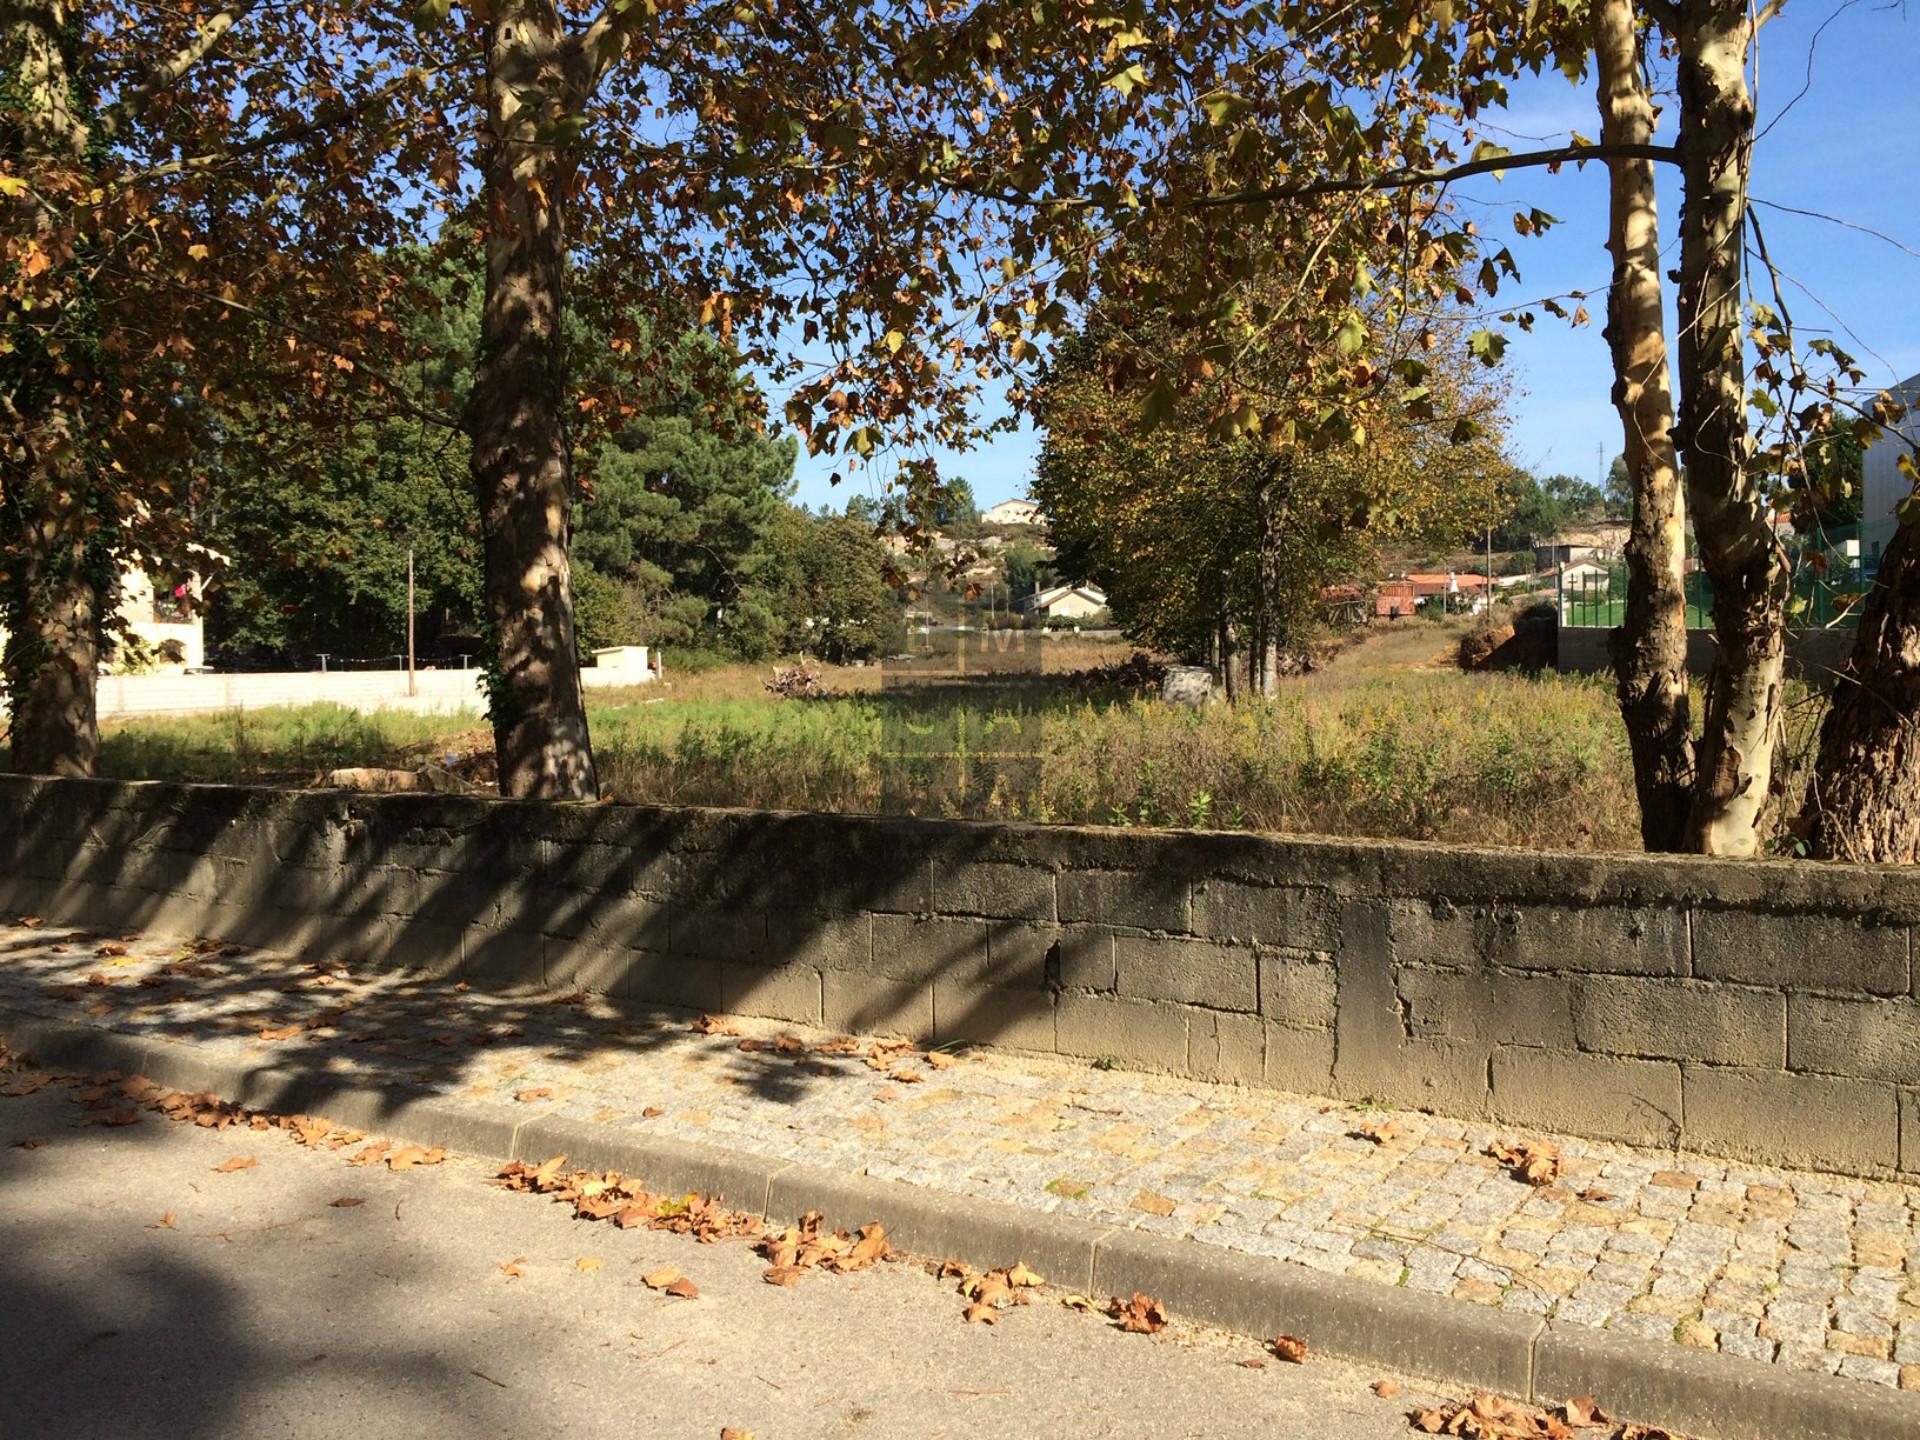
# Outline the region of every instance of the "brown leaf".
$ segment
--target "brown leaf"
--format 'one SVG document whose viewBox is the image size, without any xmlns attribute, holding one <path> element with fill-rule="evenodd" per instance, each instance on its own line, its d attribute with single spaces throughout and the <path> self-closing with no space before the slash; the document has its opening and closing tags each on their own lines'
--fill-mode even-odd
<svg viewBox="0 0 1920 1440">
<path fill-rule="evenodd" d="M 990 1303 L 976 1301 L 967 1307 L 963 1315 L 964 1322 L 971 1324 L 997 1324 L 997 1309 Z"/>
<path fill-rule="evenodd" d="M 756 1440 L 755 1433 L 751 1431 L 734 1427 L 723 1427 L 720 1433 L 720 1440 Z"/>
<path fill-rule="evenodd" d="M 1564 1406 L 1564 1417 L 1567 1424 L 1578 1428 L 1608 1426 L 1612 1421 L 1600 1408 L 1594 1396 L 1587 1395 L 1568 1399 Z"/>
<path fill-rule="evenodd" d="M 92 1115 L 86 1123 L 110 1127 L 123 1127 L 138 1123 L 141 1117 L 139 1111 L 131 1108 L 115 1109 L 109 1113 Z"/>
<path fill-rule="evenodd" d="M 348 1158 L 348 1164 L 356 1166 L 363 1166 L 375 1164 L 385 1157 L 391 1146 L 391 1142 L 382 1140 L 372 1142 Z"/>
<path fill-rule="evenodd" d="M 1395 1134 L 1395 1123 L 1389 1119 L 1378 1119 L 1366 1122 L 1353 1134 L 1354 1138 L 1366 1139 L 1377 1145 L 1384 1145 Z"/>
<path fill-rule="evenodd" d="M 806 1044 L 795 1037 L 783 1034 L 775 1039 L 772 1047 L 779 1053 L 793 1055 L 805 1054 L 808 1050 Z"/>
<path fill-rule="evenodd" d="M 1390 1399 L 1399 1395 L 1400 1387 L 1397 1382 L 1390 1379 L 1382 1379 L 1375 1382 L 1371 1388 L 1376 1395 L 1382 1398 Z"/>
<path fill-rule="evenodd" d="M 896 1082 L 904 1084 L 915 1084 L 922 1083 L 924 1079 L 923 1075 L 901 1068 L 896 1068 L 891 1071 L 888 1078 Z"/>
<path fill-rule="evenodd" d="M 1497 1143 L 1489 1146 L 1486 1153 L 1510 1170 L 1515 1178 L 1537 1187 L 1552 1185 L 1561 1175 L 1561 1159 L 1556 1148 L 1549 1143 L 1537 1142 Z"/>
<path fill-rule="evenodd" d="M 352 1208 L 357 1207 L 365 1203 L 364 1197 L 350 1196 L 341 1196 L 328 1203 L 333 1208 Z"/>
<path fill-rule="evenodd" d="M 936 1270 L 935 1278 L 940 1280 L 969 1278 L 973 1273 L 972 1268 L 954 1258 L 941 1261 Z"/>
<path fill-rule="evenodd" d="M 1166 1327 L 1168 1316 L 1160 1302 L 1136 1291 L 1130 1301 L 1122 1302 L 1116 1297 L 1110 1301 L 1107 1314 L 1119 1323 L 1119 1328 L 1129 1333 L 1153 1334 Z"/>
<path fill-rule="evenodd" d="M 448 1153 L 441 1147 L 428 1148 L 411 1144 L 395 1150 L 386 1158 L 389 1168 L 396 1171 L 444 1163 Z"/>
<path fill-rule="evenodd" d="M 1272 1350 L 1278 1358 L 1293 1364 L 1304 1364 L 1308 1356 L 1308 1347 L 1305 1341 L 1297 1337 L 1283 1334 L 1272 1340 Z"/>
<path fill-rule="evenodd" d="M 1258 1358 L 1246 1358 L 1237 1362 L 1242 1368 L 1257 1369 L 1262 1369 L 1266 1368 L 1266 1362 Z"/>
<path fill-rule="evenodd" d="M 690 1299 L 698 1298 L 699 1292 L 696 1286 L 688 1279 L 682 1277 L 663 1287 L 665 1293 L 679 1298 Z"/>
<path fill-rule="evenodd" d="M 803 1274 L 801 1268 L 795 1265 L 775 1265 L 767 1270 L 763 1276 L 765 1282 L 777 1286 L 788 1287 L 796 1284 Z"/>
<path fill-rule="evenodd" d="M 692 1027 L 696 1032 L 707 1035 L 731 1035 L 736 1036 L 741 1033 L 737 1026 L 710 1014 L 703 1014 L 694 1022 Z"/>
<path fill-rule="evenodd" d="M 1093 1300 L 1086 1296 L 1078 1294 L 1070 1294 L 1062 1299 L 1062 1305 L 1068 1308 L 1088 1313 L 1093 1313 L 1099 1308 Z"/>
<path fill-rule="evenodd" d="M 647 1119 L 656 1118 L 665 1113 L 661 1107 L 655 1106 L 649 1106 L 642 1110 L 642 1117 Z"/>
<path fill-rule="evenodd" d="M 597 1271 L 603 1267 L 603 1261 L 597 1257 L 584 1256 L 576 1259 L 575 1266 L 577 1271 L 586 1272 Z"/>
<path fill-rule="evenodd" d="M 949 1068 L 956 1063 L 955 1057 L 947 1053 L 939 1051 L 929 1051 L 925 1057 L 927 1064 L 937 1070 L 943 1070 Z"/>
<path fill-rule="evenodd" d="M 499 1267 L 502 1274 L 510 1279 L 523 1278 L 526 1271 L 522 1268 L 528 1257 L 521 1256 L 504 1263 Z"/>
<path fill-rule="evenodd" d="M 1018 1261 L 1007 1273 L 1008 1284 L 1016 1288 L 1027 1288 L 1045 1285 L 1043 1277 L 1026 1265 L 1024 1261 Z"/>
<path fill-rule="evenodd" d="M 128 954 L 128 946 L 125 942 L 109 941 L 99 945 L 94 952 L 97 957 L 109 957 L 124 956 Z"/>
<path fill-rule="evenodd" d="M 233 1173 L 255 1167 L 257 1162 L 253 1157 L 236 1155 L 229 1158 L 214 1168 L 215 1173 Z"/>
<path fill-rule="evenodd" d="M 14 1148 L 29 1150 L 40 1148 L 50 1143 L 48 1137 L 36 1136 L 28 1136 L 14 1142 Z"/>
<path fill-rule="evenodd" d="M 145 1227 L 155 1229 L 173 1229 L 175 1224 L 176 1212 L 168 1211 L 157 1221 Z"/>
<path fill-rule="evenodd" d="M 514 1097 L 517 1102 L 528 1103 L 550 1097 L 554 1094 L 552 1087 L 535 1087 L 516 1092 Z"/>
<path fill-rule="evenodd" d="M 301 1033 L 302 1026 L 297 1023 L 292 1023 L 280 1027 L 263 1029 L 259 1033 L 259 1039 L 266 1041 L 280 1041 L 292 1039 Z"/>
<path fill-rule="evenodd" d="M 663 1290 L 683 1278 L 682 1273 L 678 1268 L 668 1265 L 641 1277 L 644 1284 L 650 1289 Z"/>
</svg>

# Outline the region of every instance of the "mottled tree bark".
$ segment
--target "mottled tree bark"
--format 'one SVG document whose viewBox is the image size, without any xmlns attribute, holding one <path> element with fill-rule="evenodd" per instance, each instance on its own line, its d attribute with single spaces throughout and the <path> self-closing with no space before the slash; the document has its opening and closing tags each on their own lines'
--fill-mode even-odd
<svg viewBox="0 0 1920 1440">
<path fill-rule="evenodd" d="M 575 99 L 577 58 L 552 0 L 508 0 L 496 7 L 489 25 L 488 90 L 490 142 L 484 173 L 487 275 L 477 373 L 465 420 L 472 443 L 471 473 L 484 529 L 487 603 L 495 648 L 490 698 L 500 790 L 508 796 L 590 800 L 598 794 L 576 647 L 569 554 L 574 475 L 565 407 L 568 391 L 564 325 L 566 247 L 563 209 L 574 166 L 556 125 Z"/>
<path fill-rule="evenodd" d="M 1812 854 L 1824 858 L 1909 865 L 1920 862 L 1920 539 L 1913 524 L 1902 523 L 1881 560 L 1881 567 L 1862 614 L 1851 661 L 1837 683 L 1832 704 L 1822 726 L 1814 774 L 1804 806 L 1800 826 Z"/>
<path fill-rule="evenodd" d="M 1609 248 L 1613 262 L 1606 331 L 1614 366 L 1613 402 L 1622 422 L 1624 454 L 1632 485 L 1632 519 L 1625 554 L 1629 578 L 1624 625 L 1610 637 L 1617 692 L 1632 756 L 1643 846 L 1650 851 L 1685 850 L 1693 795 L 1693 762 L 1686 663 L 1684 507 L 1673 436 L 1673 402 L 1665 331 L 1654 163 L 1643 159 L 1610 160 Z M 1643 76 L 1632 0 L 1597 0 L 1593 14 L 1603 144 L 1648 144 L 1654 139 L 1654 114 Z"/>
<path fill-rule="evenodd" d="M 1744 223 L 1755 111 L 1745 72 L 1755 28 L 1747 0 L 1682 0 L 1678 7 L 1680 130 L 1678 143 L 1685 186 L 1678 304 L 1681 399 L 1677 437 L 1702 565 L 1714 588 L 1715 662 L 1708 678 L 1704 725 L 1695 753 L 1697 776 L 1688 836 L 1690 848 L 1711 854 L 1750 855 L 1758 850 L 1759 823 L 1769 796 L 1783 697 L 1784 619 L 1790 576 L 1784 554 L 1773 533 L 1750 461 L 1742 324 Z"/>
<path fill-rule="evenodd" d="M 1240 649 L 1237 623 L 1230 608 L 1223 608 L 1219 623 L 1219 650 L 1224 692 L 1229 703 L 1237 703 L 1242 697 L 1242 684 L 1240 672 Z"/>
<path fill-rule="evenodd" d="M 40 351 L 35 326 L 21 325 L 13 360 L 23 366 L 5 409 L 10 432 L 0 451 L 6 474 L 0 480 L 0 524 L 10 558 L 0 621 L 8 636 L 0 667 L 9 694 L 11 767 L 18 772 L 78 776 L 93 774 L 99 751 L 96 692 L 102 616 L 112 587 L 109 538 L 98 535 L 89 513 L 94 464 L 81 397 L 91 380 L 92 347 L 84 334 L 70 338 L 57 357 Z M 74 20 L 63 0 L 28 0 L 4 7 L 11 85 L 18 107 L 14 132 L 22 168 L 44 185 L 51 176 L 77 177 L 90 157 L 90 101 L 74 80 Z M 31 231 L 50 232 L 57 221 L 31 188 L 14 211 Z M 75 265 L 72 284 L 87 285 L 83 268 Z"/>
</svg>

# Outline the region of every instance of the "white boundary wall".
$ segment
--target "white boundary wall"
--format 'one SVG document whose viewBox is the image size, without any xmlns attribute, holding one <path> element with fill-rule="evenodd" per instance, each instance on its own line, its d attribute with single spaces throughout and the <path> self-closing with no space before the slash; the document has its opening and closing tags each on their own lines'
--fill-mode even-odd
<svg viewBox="0 0 1920 1440">
<path fill-rule="evenodd" d="M 401 670 L 209 674 L 100 675 L 98 682 L 98 706 L 101 719 L 334 703 L 362 712 L 397 710 L 428 714 L 485 713 L 484 671 L 472 670 L 423 670 L 416 672 L 417 694 L 409 695 L 407 674 Z M 652 678 L 647 672 L 630 668 L 586 666 L 580 672 L 587 688 L 636 685 Z"/>
</svg>

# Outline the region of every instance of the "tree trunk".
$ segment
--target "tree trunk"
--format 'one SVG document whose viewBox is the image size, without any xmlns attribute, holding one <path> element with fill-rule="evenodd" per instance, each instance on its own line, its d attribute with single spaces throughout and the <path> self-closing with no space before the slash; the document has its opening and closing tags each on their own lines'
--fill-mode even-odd
<svg viewBox="0 0 1920 1440">
<path fill-rule="evenodd" d="M 1908 865 L 1920 863 L 1920 626 L 1920 538 L 1912 524 L 1902 523 L 1888 548 L 1862 614 L 1851 661 L 1840 679 L 1822 728 L 1813 778 L 1799 826 L 1813 855 L 1823 858 Z"/>
<path fill-rule="evenodd" d="M 101 527 L 90 513 L 96 461 L 81 398 L 93 384 L 98 332 L 83 322 L 66 338 L 57 359 L 42 347 L 37 322 L 5 325 L 20 336 L 11 354 L 7 409 L 12 426 L 0 488 L 0 571 L 6 572 L 0 627 L 8 632 L 0 667 L 9 694 L 11 767 L 18 772 L 74 776 L 93 775 L 98 758 L 97 676 L 104 611 L 114 588 L 111 527 Z M 3 42 L 12 52 L 8 87 L 18 104 L 17 159 L 32 184 L 17 210 L 30 230 L 43 234 L 56 230 L 60 218 L 40 199 L 80 181 L 92 159 L 92 97 L 74 78 L 78 27 L 63 0 L 12 6 Z M 75 315 L 85 315 L 86 265 L 74 259 L 58 267 L 64 302 Z"/>
<path fill-rule="evenodd" d="M 1624 625 L 1610 637 L 1617 692 L 1632 755 L 1643 845 L 1649 852 L 1687 849 L 1693 782 L 1686 650 L 1684 577 L 1685 545 L 1684 509 L 1673 437 L 1673 406 L 1665 331 L 1654 164 L 1649 159 L 1610 160 L 1610 218 L 1608 246 L 1614 260 L 1606 332 L 1614 364 L 1613 402 L 1621 419 L 1633 500 L 1630 533 L 1625 552 L 1629 578 Z M 1605 144 L 1649 144 L 1654 138 L 1654 115 L 1643 81 L 1632 0 L 1596 0 L 1594 18 L 1602 139 Z"/>
<path fill-rule="evenodd" d="M 1282 651 L 1289 638 L 1285 615 L 1283 552 L 1287 515 L 1285 478 L 1290 470 L 1290 460 L 1282 459 L 1274 467 L 1274 473 L 1264 480 L 1257 495 L 1260 530 L 1258 577 L 1258 600 L 1260 611 L 1260 642 L 1255 659 L 1258 668 L 1257 691 L 1265 700 L 1278 698 Z"/>
<path fill-rule="evenodd" d="M 1769 794 L 1783 698 L 1784 618 L 1790 576 L 1749 463 L 1742 315 L 1744 226 L 1754 115 L 1745 69 L 1754 32 L 1747 0 L 1680 0 L 1678 26 L 1681 164 L 1685 184 L 1678 305 L 1681 405 L 1677 435 L 1703 568 L 1713 584 L 1716 657 L 1708 682 L 1703 734 L 1696 748 L 1696 781 L 1688 837 L 1691 848 L 1710 854 L 1749 855 L 1758 851 L 1758 825 Z"/>
<path fill-rule="evenodd" d="M 566 245 L 562 209 L 572 178 L 572 159 L 555 139 L 555 125 L 572 93 L 566 32 L 552 0 L 509 0 L 496 6 L 489 29 L 488 88 L 490 144 L 484 173 L 487 271 L 478 367 L 465 421 L 472 443 L 471 473 L 484 529 L 488 613 L 496 646 L 489 702 L 502 795 L 591 801 L 598 794 L 577 655 L 569 556 L 573 480 L 566 412 L 568 388 L 564 327 Z"/>
<path fill-rule="evenodd" d="M 1240 673 L 1239 640 L 1236 621 L 1230 609 L 1223 608 L 1219 623 L 1219 647 L 1224 690 L 1229 704 L 1237 703 L 1243 697 Z"/>
</svg>

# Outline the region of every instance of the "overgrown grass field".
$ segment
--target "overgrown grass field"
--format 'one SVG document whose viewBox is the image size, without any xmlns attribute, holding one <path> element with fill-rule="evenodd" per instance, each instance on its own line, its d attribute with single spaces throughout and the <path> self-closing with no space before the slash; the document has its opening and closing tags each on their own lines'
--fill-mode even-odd
<svg viewBox="0 0 1920 1440">
<path fill-rule="evenodd" d="M 603 787 L 620 801 L 954 815 L 1067 823 L 1224 828 L 1448 839 L 1456 842 L 1619 850 L 1638 848 L 1628 756 L 1609 686 L 1596 678 L 1463 673 L 1448 662 L 1459 629 L 1418 622 L 1378 634 L 1288 688 L 1279 702 L 1191 711 L 1068 672 L 1125 655 L 1125 648 L 1070 641 L 1074 649 L 1046 653 L 1042 673 L 986 666 L 962 678 L 939 674 L 912 685 L 877 667 L 825 670 L 830 698 L 794 701 L 766 695 L 765 670 L 734 666 L 597 698 L 591 716 Z M 318 706 L 122 723 L 106 736 L 102 773 L 123 777 L 308 783 L 337 766 L 468 765 L 490 747 L 479 716 L 431 717 Z"/>
</svg>

